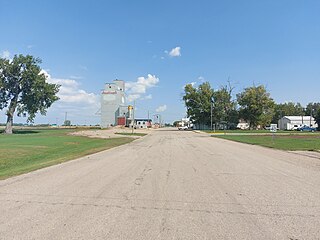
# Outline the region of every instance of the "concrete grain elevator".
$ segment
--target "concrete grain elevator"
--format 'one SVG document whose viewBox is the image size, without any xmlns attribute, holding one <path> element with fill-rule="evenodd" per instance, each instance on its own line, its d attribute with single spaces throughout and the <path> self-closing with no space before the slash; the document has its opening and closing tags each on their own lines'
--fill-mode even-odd
<svg viewBox="0 0 320 240">
<path fill-rule="evenodd" d="M 115 80 L 111 83 L 106 83 L 101 95 L 101 127 L 106 128 L 112 126 L 121 125 L 125 125 L 127 116 L 128 108 L 125 104 L 125 82 L 122 80 Z"/>
</svg>

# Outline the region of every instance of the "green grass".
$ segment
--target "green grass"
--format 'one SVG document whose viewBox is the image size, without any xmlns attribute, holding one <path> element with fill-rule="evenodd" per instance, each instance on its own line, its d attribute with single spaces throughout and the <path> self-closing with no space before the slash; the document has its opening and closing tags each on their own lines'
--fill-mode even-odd
<svg viewBox="0 0 320 240">
<path fill-rule="evenodd" d="M 240 130 L 236 129 L 238 130 L 215 130 L 217 131 L 209 130 L 200 130 L 207 133 L 213 133 L 211 134 L 218 133 L 259 133 L 263 134 L 267 133 L 271 133 L 270 130 Z M 281 133 L 288 133 L 288 131 L 279 131 L 279 130 L 276 132 Z"/>
<path fill-rule="evenodd" d="M 216 137 L 226 139 L 239 142 L 257 145 L 284 150 L 288 150 L 295 151 L 299 150 L 304 151 L 320 151 L 320 134 L 316 133 L 306 133 L 302 134 L 280 135 L 275 134 L 274 138 L 272 135 L 217 135 L 213 137 Z"/>
<path fill-rule="evenodd" d="M 125 133 L 117 132 L 114 134 L 129 136 L 144 136 L 148 134 L 142 133 Z"/>
<path fill-rule="evenodd" d="M 78 136 L 66 135 L 75 130 L 67 130 L 56 129 L 52 130 L 23 130 L 15 131 L 15 134 L 11 135 L 6 135 L 0 134 L 0 179 L 4 179 L 16 175 L 28 172 L 45 167 L 60 163 L 83 156 L 118 146 L 133 141 L 133 139 L 124 137 L 107 139 L 90 138 Z"/>
</svg>

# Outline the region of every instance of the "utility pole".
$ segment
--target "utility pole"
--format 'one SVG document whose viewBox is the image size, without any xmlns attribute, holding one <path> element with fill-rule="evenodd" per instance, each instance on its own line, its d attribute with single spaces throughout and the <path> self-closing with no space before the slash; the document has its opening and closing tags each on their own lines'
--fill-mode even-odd
<svg viewBox="0 0 320 240">
<path fill-rule="evenodd" d="M 134 99 L 133 113 L 133 117 L 132 115 L 133 120 L 132 125 L 132 135 L 134 133 L 135 121 L 135 101 Z"/>
<path fill-rule="evenodd" d="M 213 129 L 213 121 L 212 117 L 213 111 L 213 104 L 211 101 L 211 132 Z"/>
<path fill-rule="evenodd" d="M 156 114 L 152 116 L 154 116 L 154 123 L 158 122 L 156 123 L 158 123 L 160 129 L 161 125 L 161 115 L 160 114 Z M 156 120 L 157 118 L 157 121 Z"/>
</svg>

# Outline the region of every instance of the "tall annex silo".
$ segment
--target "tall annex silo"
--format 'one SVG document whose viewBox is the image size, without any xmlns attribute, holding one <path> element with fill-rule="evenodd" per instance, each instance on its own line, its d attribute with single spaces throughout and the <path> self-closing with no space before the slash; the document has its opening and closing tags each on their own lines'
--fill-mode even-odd
<svg viewBox="0 0 320 240">
<path fill-rule="evenodd" d="M 126 117 L 128 110 L 127 106 L 125 106 L 125 82 L 122 80 L 115 80 L 111 83 L 106 83 L 101 95 L 101 127 L 106 128 L 111 126 L 122 125 L 123 121 L 125 122 Z"/>
</svg>

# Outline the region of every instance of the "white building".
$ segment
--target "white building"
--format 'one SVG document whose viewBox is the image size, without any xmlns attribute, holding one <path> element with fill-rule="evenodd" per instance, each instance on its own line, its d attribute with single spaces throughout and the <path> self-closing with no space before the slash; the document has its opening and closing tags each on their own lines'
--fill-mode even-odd
<svg viewBox="0 0 320 240">
<path fill-rule="evenodd" d="M 318 127 L 318 125 L 316 123 L 314 118 L 310 116 L 284 116 L 278 121 L 278 125 L 280 130 L 295 130 L 300 127 L 305 125 L 311 127 Z"/>
<path fill-rule="evenodd" d="M 111 83 L 106 83 L 101 95 L 101 127 L 106 128 L 112 126 L 118 125 L 119 122 L 121 126 L 126 120 L 126 116 L 129 108 L 125 104 L 125 82 L 121 80 L 115 80 Z"/>
<path fill-rule="evenodd" d="M 152 120 L 150 119 L 135 119 L 135 128 L 151 128 L 152 126 Z"/>
</svg>

